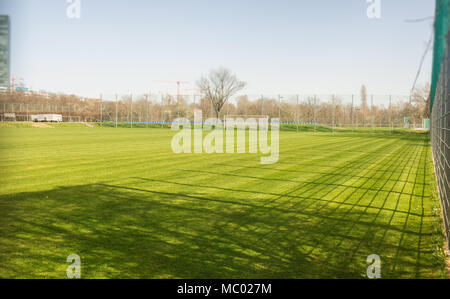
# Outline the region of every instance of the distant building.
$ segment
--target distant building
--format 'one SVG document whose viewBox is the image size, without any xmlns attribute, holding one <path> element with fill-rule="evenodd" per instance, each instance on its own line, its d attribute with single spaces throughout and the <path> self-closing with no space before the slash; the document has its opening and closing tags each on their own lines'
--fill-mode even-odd
<svg viewBox="0 0 450 299">
<path fill-rule="evenodd" d="M 10 21 L 9 16 L 0 15 L 0 91 L 5 91 L 10 89 L 10 31 Z"/>
</svg>

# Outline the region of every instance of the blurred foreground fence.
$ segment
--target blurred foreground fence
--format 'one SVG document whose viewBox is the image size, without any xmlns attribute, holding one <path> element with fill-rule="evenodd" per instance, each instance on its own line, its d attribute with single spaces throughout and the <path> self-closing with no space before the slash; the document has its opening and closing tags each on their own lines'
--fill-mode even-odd
<svg viewBox="0 0 450 299">
<path fill-rule="evenodd" d="M 431 96 L 432 103 L 431 124 L 431 136 L 435 169 L 443 213 L 445 228 L 447 239 L 450 246 L 450 106 L 449 87 L 450 37 L 449 33 L 450 9 L 450 0 L 438 0 L 436 7 L 435 36 L 434 62 L 433 71 L 433 78 Z"/>
<path fill-rule="evenodd" d="M 333 127 L 399 127 L 420 128 L 424 127 L 422 108 L 412 103 L 409 96 L 383 96 L 369 95 L 363 100 L 360 96 L 344 95 L 240 95 L 232 98 L 222 108 L 220 118 L 230 115 L 237 116 L 267 116 L 271 118 L 279 118 L 283 124 L 318 124 Z M 198 95 L 103 95 L 98 99 L 87 99 L 82 101 L 69 97 L 58 100 L 32 97 L 22 97 L 22 102 L 16 102 L 7 97 L 0 98 L 0 116 L 2 121 L 31 121 L 31 115 L 42 114 L 62 114 L 64 122 L 98 122 L 127 123 L 131 126 L 136 123 L 170 123 L 176 119 L 181 117 L 193 120 L 194 110 L 201 110 L 203 114 L 203 120 L 216 117 L 211 103 L 203 97 Z"/>
</svg>

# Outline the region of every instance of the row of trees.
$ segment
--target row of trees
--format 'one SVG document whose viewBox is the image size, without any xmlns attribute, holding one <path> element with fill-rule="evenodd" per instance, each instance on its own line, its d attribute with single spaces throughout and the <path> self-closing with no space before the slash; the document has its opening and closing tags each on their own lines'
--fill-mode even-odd
<svg viewBox="0 0 450 299">
<path fill-rule="evenodd" d="M 116 121 L 116 117 L 119 122 L 129 121 L 140 122 L 151 121 L 155 122 L 164 121 L 169 122 L 179 117 L 193 118 L 193 111 L 197 109 L 203 112 L 204 117 L 217 117 L 222 118 L 227 115 L 267 115 L 272 118 L 281 117 L 282 122 L 291 122 L 316 123 L 341 126 L 349 125 L 366 126 L 377 126 L 402 125 L 405 117 L 411 118 L 413 123 L 421 123 L 422 118 L 426 117 L 426 104 L 406 101 L 399 101 L 383 105 L 357 104 L 356 96 L 353 104 L 338 96 L 317 97 L 313 96 L 299 98 L 297 105 L 297 96 L 285 97 L 281 100 L 276 97 L 262 97 L 251 98 L 245 95 L 235 97 L 233 103 L 225 102 L 218 114 L 216 108 L 203 96 L 182 96 L 178 97 L 170 95 L 160 96 L 121 96 L 116 100 L 83 100 L 74 96 L 56 95 L 45 97 L 38 95 L 15 93 L 10 95 L 0 94 L 0 113 L 15 113 L 19 120 L 26 120 L 28 115 L 44 113 L 58 113 L 64 116 L 65 121 Z"/>
<path fill-rule="evenodd" d="M 29 120 L 29 115 L 43 113 L 55 113 L 62 114 L 65 121 L 108 121 L 159 122 L 163 121 L 170 122 L 179 117 L 193 119 L 193 110 L 202 110 L 204 117 L 215 117 L 222 118 L 227 115 L 267 115 L 272 118 L 280 117 L 283 122 L 319 123 L 328 125 L 345 126 L 381 126 L 402 125 L 406 116 L 414 123 L 421 123 L 423 118 L 427 118 L 429 109 L 428 104 L 429 86 L 422 86 L 414 91 L 410 100 L 397 100 L 387 104 L 385 100 L 383 105 L 372 105 L 369 98 L 366 87 L 362 86 L 360 95 L 354 97 L 354 101 L 338 96 L 329 96 L 325 97 L 309 96 L 260 97 L 234 96 L 246 85 L 225 69 L 220 69 L 211 72 L 208 77 L 202 77 L 198 82 L 198 86 L 203 94 L 198 96 L 148 95 L 131 96 L 131 95 L 104 97 L 100 99 L 85 99 L 73 95 L 24 93 L 19 92 L 7 93 L 0 93 L 0 114 L 16 114 L 16 120 Z"/>
</svg>

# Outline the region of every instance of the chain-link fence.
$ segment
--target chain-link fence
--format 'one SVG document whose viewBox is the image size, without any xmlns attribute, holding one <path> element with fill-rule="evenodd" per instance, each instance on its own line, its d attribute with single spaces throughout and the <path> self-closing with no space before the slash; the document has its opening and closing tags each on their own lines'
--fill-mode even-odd
<svg viewBox="0 0 450 299">
<path fill-rule="evenodd" d="M 450 109 L 449 84 L 449 79 L 450 23 L 450 0 L 436 0 L 436 13 L 434 27 L 434 53 L 430 100 L 431 116 L 431 138 L 433 153 L 434 164 L 441 203 L 447 240 L 450 247 Z"/>
<path fill-rule="evenodd" d="M 388 128 L 424 128 L 422 108 L 412 103 L 409 96 L 367 95 L 364 99 L 359 95 L 296 95 L 282 94 L 280 95 L 240 95 L 232 97 L 222 108 L 219 116 L 221 120 L 227 116 L 266 116 L 270 118 L 279 118 L 282 124 L 294 126 L 307 125 L 321 125 L 333 128 L 339 127 L 356 128 L 360 127 L 369 128 L 383 127 Z M 94 122 L 116 126 L 143 127 L 156 124 L 168 124 L 181 117 L 193 120 L 195 110 L 202 110 L 203 120 L 217 117 L 210 101 L 200 95 L 173 95 L 131 94 L 129 95 L 103 95 L 97 99 L 78 100 L 74 98 L 70 99 L 42 99 L 34 97 L 30 98 L 23 97 L 22 103 L 11 102 L 12 98 L 4 97 L 0 102 L 0 117 L 2 121 L 32 121 L 32 116 L 38 114 L 61 114 L 64 122 Z"/>
<path fill-rule="evenodd" d="M 442 205 L 445 228 L 448 240 L 450 245 L 450 107 L 449 84 L 449 76 L 450 72 L 449 65 L 450 59 L 449 55 L 450 35 L 447 38 L 447 45 L 441 66 L 439 79 L 436 86 L 436 90 L 432 110 L 432 125 L 431 136 L 436 175 Z"/>
</svg>

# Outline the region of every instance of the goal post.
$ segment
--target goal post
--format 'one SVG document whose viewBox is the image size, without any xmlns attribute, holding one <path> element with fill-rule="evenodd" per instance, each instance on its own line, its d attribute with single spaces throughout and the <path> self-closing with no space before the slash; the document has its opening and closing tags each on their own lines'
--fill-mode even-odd
<svg viewBox="0 0 450 299">
<path fill-rule="evenodd" d="M 269 124 L 269 119 L 271 118 L 267 115 L 227 115 L 223 117 L 223 124 L 225 129 L 227 126 L 228 121 L 226 120 L 232 120 L 232 122 L 233 126 L 237 124 L 239 124 L 239 120 L 241 120 L 245 123 L 244 124 L 249 120 L 254 119 L 258 125 L 260 119 L 265 119 Z"/>
<path fill-rule="evenodd" d="M 265 119 L 269 120 L 271 118 L 267 115 L 227 115 L 223 117 L 224 124 L 226 121 L 226 119 L 235 119 L 233 120 L 241 119 L 245 120 L 249 119 L 253 119 L 257 120 L 261 119 Z"/>
</svg>

